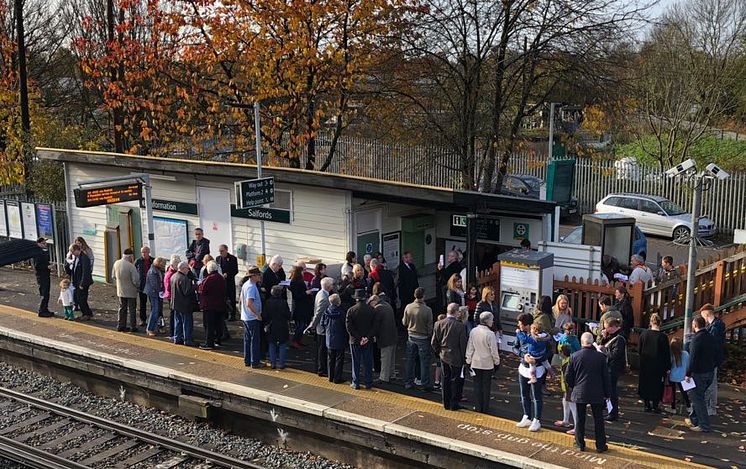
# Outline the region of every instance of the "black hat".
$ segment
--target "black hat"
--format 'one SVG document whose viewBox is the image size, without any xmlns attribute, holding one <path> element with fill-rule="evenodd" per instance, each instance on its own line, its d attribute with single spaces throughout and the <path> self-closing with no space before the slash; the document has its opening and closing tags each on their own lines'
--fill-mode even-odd
<svg viewBox="0 0 746 469">
<path fill-rule="evenodd" d="M 47 238 L 43 237 L 39 237 L 36 242 L 39 243 L 41 243 L 47 241 Z"/>
<path fill-rule="evenodd" d="M 367 294 L 365 290 L 363 289 L 356 289 L 353 298 L 356 300 L 363 300 L 367 299 Z"/>
</svg>

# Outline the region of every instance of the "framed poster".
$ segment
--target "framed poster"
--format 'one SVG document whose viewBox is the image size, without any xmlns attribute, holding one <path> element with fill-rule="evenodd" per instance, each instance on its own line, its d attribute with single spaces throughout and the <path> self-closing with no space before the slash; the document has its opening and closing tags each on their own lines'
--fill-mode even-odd
<svg viewBox="0 0 746 469">
<path fill-rule="evenodd" d="M 8 200 L 6 203 L 6 210 L 7 220 L 8 236 L 17 239 L 23 239 L 23 230 L 20 205 L 18 201 Z"/>
<path fill-rule="evenodd" d="M 35 242 L 38 238 L 35 207 L 33 203 L 22 202 L 21 205 L 22 219 L 24 238 Z"/>
<path fill-rule="evenodd" d="M 387 233 L 382 236 L 382 252 L 386 261 L 388 270 L 393 270 L 397 268 L 400 262 L 401 238 L 401 233 L 397 231 L 398 232 Z"/>
<path fill-rule="evenodd" d="M 168 258 L 173 254 L 177 254 L 183 258 L 188 247 L 188 226 L 186 220 L 175 219 L 162 217 L 153 217 L 155 233 L 155 239 L 154 244 L 156 255 L 160 257 Z"/>
<path fill-rule="evenodd" d="M 47 238 L 49 244 L 53 244 L 54 228 L 53 207 L 48 204 L 36 204 L 36 211 L 37 233 L 39 237 Z"/>
<path fill-rule="evenodd" d="M 0 237 L 8 237 L 8 230 L 6 214 L 5 201 L 6 200 L 0 199 Z"/>
</svg>

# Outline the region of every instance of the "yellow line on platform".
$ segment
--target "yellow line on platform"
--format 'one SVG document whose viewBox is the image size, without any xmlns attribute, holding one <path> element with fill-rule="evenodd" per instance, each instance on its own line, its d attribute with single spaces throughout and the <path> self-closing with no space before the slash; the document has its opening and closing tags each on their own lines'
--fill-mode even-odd
<svg viewBox="0 0 746 469">
<path fill-rule="evenodd" d="M 516 427 L 514 421 L 499 417 L 467 410 L 456 413 L 444 409 L 440 404 L 424 399 L 375 388 L 371 391 L 354 390 L 348 386 L 330 383 L 327 379 L 308 372 L 290 368 L 279 371 L 267 368 L 257 369 L 248 369 L 244 366 L 242 357 L 176 345 L 166 341 L 156 340 L 142 336 L 122 333 L 85 322 L 57 320 L 53 321 L 56 327 L 71 331 L 85 332 L 100 337 L 191 358 L 195 358 L 245 372 L 254 373 L 281 378 L 301 384 L 310 385 L 392 405 L 399 405 L 407 410 L 427 413 L 490 429 L 539 439 L 548 443 L 572 448 L 574 441 L 573 437 L 563 432 L 545 430 L 538 434 Z M 704 468 L 708 466 L 657 454 L 652 454 L 620 445 L 609 444 L 613 451 L 610 456 L 624 459 L 631 462 L 639 462 L 657 467 L 669 467 L 673 465 Z M 39 319 L 36 313 L 7 305 L 0 305 L 0 312 L 21 316 L 26 320 L 30 319 L 48 325 L 50 319 Z"/>
</svg>

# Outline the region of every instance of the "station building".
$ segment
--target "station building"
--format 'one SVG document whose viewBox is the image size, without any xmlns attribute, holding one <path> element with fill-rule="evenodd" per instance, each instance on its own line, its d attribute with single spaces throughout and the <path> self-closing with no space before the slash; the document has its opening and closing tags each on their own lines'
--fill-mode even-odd
<svg viewBox="0 0 746 469">
<path fill-rule="evenodd" d="M 127 246 L 137 250 L 147 242 L 146 210 L 137 201 L 83 208 L 76 207 L 74 189 L 88 182 L 146 173 L 151 178 L 156 256 L 169 257 L 173 252 L 183 257 L 195 227 L 201 227 L 211 243 L 211 251 L 216 256 L 220 243 L 241 254 L 245 264 L 254 264 L 261 253 L 260 220 L 265 221 L 266 256 L 281 255 L 288 265 L 300 258 L 318 260 L 330 266 L 330 275 L 335 275 L 349 250 L 357 252 L 360 263 L 364 253 L 383 252 L 389 269 L 396 270 L 402 252 L 411 251 L 429 297 L 434 293 L 436 265 L 440 257 L 453 249 L 468 253 L 469 244 L 474 245 L 472 266 L 484 270 L 497 260 L 497 255 L 518 246 L 525 237 L 535 246 L 542 240 L 558 239 L 559 213 L 555 202 L 412 184 L 289 168 L 264 167 L 263 176 L 273 176 L 275 181 L 275 200 L 271 205 L 248 209 L 236 208 L 235 182 L 256 178 L 257 170 L 254 165 L 69 150 L 39 148 L 38 155 L 43 159 L 59 161 L 64 164 L 70 239 L 83 236 L 94 251 L 94 279 L 109 282 L 111 267 Z"/>
</svg>

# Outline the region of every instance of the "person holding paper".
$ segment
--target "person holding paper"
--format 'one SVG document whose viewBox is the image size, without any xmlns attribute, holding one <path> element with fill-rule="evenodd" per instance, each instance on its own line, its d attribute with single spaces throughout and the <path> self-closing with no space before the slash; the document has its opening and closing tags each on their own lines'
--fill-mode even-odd
<svg viewBox="0 0 746 469">
<path fill-rule="evenodd" d="M 717 347 L 716 339 L 706 330 L 706 323 L 704 318 L 699 316 L 692 319 L 692 328 L 695 332 L 689 344 L 690 359 L 684 383 L 682 383 L 684 389 L 694 381 L 694 387 L 688 391 L 692 406 L 692 410 L 685 422 L 694 432 L 710 432 L 710 423 L 705 400 L 706 389 L 712 384 L 716 365 Z"/>
<path fill-rule="evenodd" d="M 586 332 L 581 335 L 581 350 L 571 356 L 564 376 L 567 386 L 572 389 L 571 400 L 575 402 L 577 407 L 577 420 L 575 428 L 576 445 L 580 451 L 586 451 L 585 432 L 586 408 L 590 405 L 594 420 L 594 428 L 596 449 L 600 454 L 609 450 L 606 442 L 605 425 L 603 417 L 604 403 L 608 401 L 611 396 L 611 385 L 607 365 L 606 355 L 595 350 L 593 345 L 594 339 L 592 333 Z"/>
<path fill-rule="evenodd" d="M 462 408 L 459 403 L 459 383 L 466 355 L 467 340 L 466 329 L 459 319 L 459 305 L 455 303 L 450 303 L 447 308 L 447 317 L 435 323 L 431 343 L 433 351 L 440 357 L 443 369 L 442 388 L 443 407 L 447 410 L 457 411 Z"/>
<path fill-rule="evenodd" d="M 466 362 L 472 370 L 474 385 L 475 412 L 488 413 L 490 397 L 491 379 L 494 368 L 500 365 L 499 351 L 496 336 L 492 331 L 494 316 L 489 312 L 483 312 L 478 319 L 479 325 L 470 331 L 466 351 Z"/>
</svg>

